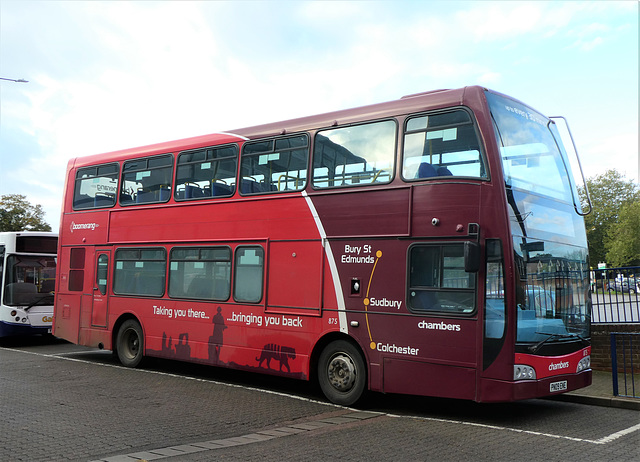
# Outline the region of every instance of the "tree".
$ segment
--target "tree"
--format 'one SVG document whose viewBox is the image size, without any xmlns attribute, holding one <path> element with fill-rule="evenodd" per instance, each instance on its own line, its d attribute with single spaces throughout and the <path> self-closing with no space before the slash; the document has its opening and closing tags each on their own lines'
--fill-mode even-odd
<svg viewBox="0 0 640 462">
<path fill-rule="evenodd" d="M 0 195 L 0 231 L 51 231 L 51 226 L 44 221 L 44 211 L 40 205 L 33 205 L 28 202 L 25 195 L 16 194 Z"/>
<path fill-rule="evenodd" d="M 604 173 L 586 180 L 587 186 L 589 190 L 593 209 L 591 213 L 585 217 L 585 223 L 587 234 L 591 265 L 595 266 L 598 262 L 607 262 L 607 246 L 613 234 L 612 227 L 617 225 L 621 209 L 628 204 L 640 201 L 640 191 L 637 185 L 629 180 L 625 180 L 623 176 L 615 170 L 609 170 Z M 580 188 L 580 193 L 583 207 L 586 211 L 586 196 L 584 190 Z"/>
<path fill-rule="evenodd" d="M 608 239 L 606 244 L 607 254 L 607 261 L 616 267 L 629 266 L 640 266 L 640 201 L 634 201 L 621 206 L 617 225 L 610 228 L 608 234 Z"/>
</svg>

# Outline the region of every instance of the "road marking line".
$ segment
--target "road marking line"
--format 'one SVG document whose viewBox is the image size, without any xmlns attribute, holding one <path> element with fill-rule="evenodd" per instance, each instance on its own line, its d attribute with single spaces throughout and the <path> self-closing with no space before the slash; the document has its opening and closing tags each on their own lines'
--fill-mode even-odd
<svg viewBox="0 0 640 462">
<path fill-rule="evenodd" d="M 598 444 L 605 444 L 626 435 L 640 430 L 640 424 L 638 424 L 633 426 L 626 429 L 621 430 L 603 438 L 597 440 Z"/>
<path fill-rule="evenodd" d="M 48 356 L 65 357 L 63 356 L 80 355 L 89 354 L 109 356 L 113 353 L 107 350 L 87 350 L 85 351 L 72 352 L 52 353 Z"/>
<path fill-rule="evenodd" d="M 204 379 L 195 377 L 187 376 L 164 372 L 142 369 L 136 369 L 127 367 L 117 364 L 107 364 L 90 361 L 64 356 L 57 354 L 47 354 L 29 351 L 19 350 L 4 347 L 0 347 L 1 350 L 24 353 L 49 358 L 53 358 L 68 361 L 119 369 L 132 372 L 155 374 L 175 378 L 225 386 L 233 388 L 237 388 L 296 399 L 302 401 L 345 409 L 353 410 L 353 409 L 331 403 L 275 391 L 240 385 L 221 382 L 211 379 Z"/>
<path fill-rule="evenodd" d="M 623 436 L 640 430 L 640 423 L 619 431 L 612 434 L 596 440 L 546 433 L 529 430 L 525 430 L 479 423 L 446 419 L 435 418 L 415 416 L 393 416 L 396 417 L 407 417 L 422 420 L 448 423 L 474 426 L 484 428 L 508 431 L 513 432 L 558 439 L 563 439 L 573 441 L 600 445 L 609 443 Z M 391 414 L 387 414 L 388 416 L 392 416 Z"/>
<path fill-rule="evenodd" d="M 582 442 L 593 444 L 605 444 L 597 440 L 592 440 L 568 436 L 563 435 L 559 435 L 528 430 L 485 424 L 481 423 L 447 419 L 425 417 L 413 416 L 394 416 L 397 417 L 406 417 L 421 420 L 445 423 L 464 425 L 502 431 L 508 431 L 518 433 L 527 434 L 557 439 L 563 439 L 571 441 Z"/>
</svg>

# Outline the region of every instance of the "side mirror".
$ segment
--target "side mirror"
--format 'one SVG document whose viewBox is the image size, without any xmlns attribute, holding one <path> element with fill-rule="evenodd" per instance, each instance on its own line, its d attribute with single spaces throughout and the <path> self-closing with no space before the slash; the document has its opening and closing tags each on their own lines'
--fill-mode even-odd
<svg viewBox="0 0 640 462">
<path fill-rule="evenodd" d="M 464 244 L 464 260 L 465 272 L 471 273 L 478 272 L 480 267 L 480 246 L 477 242 L 467 241 Z"/>
</svg>

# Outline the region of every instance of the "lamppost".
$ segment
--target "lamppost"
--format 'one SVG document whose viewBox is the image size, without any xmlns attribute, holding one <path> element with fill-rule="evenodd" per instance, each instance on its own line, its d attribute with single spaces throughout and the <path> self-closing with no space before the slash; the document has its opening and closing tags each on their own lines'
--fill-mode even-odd
<svg viewBox="0 0 640 462">
<path fill-rule="evenodd" d="M 0 80 L 10 81 L 20 83 L 28 83 L 28 81 L 24 79 L 14 79 L 4 78 L 0 77 Z"/>
</svg>

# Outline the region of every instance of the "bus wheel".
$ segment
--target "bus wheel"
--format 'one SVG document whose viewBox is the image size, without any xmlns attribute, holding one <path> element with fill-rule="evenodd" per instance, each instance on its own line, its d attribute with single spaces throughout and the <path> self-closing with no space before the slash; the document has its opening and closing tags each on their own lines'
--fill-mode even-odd
<svg viewBox="0 0 640 462">
<path fill-rule="evenodd" d="M 318 363 L 318 382 L 323 393 L 332 403 L 343 405 L 352 405 L 361 399 L 367 383 L 365 363 L 358 349 L 350 342 L 343 340 L 337 340 L 329 344 L 321 353 Z"/>
<path fill-rule="evenodd" d="M 124 366 L 133 368 L 138 366 L 143 359 L 144 345 L 144 341 L 142 329 L 140 325 L 137 321 L 131 319 L 124 322 L 119 329 L 116 342 L 117 348 L 117 354 L 120 361 Z"/>
</svg>

